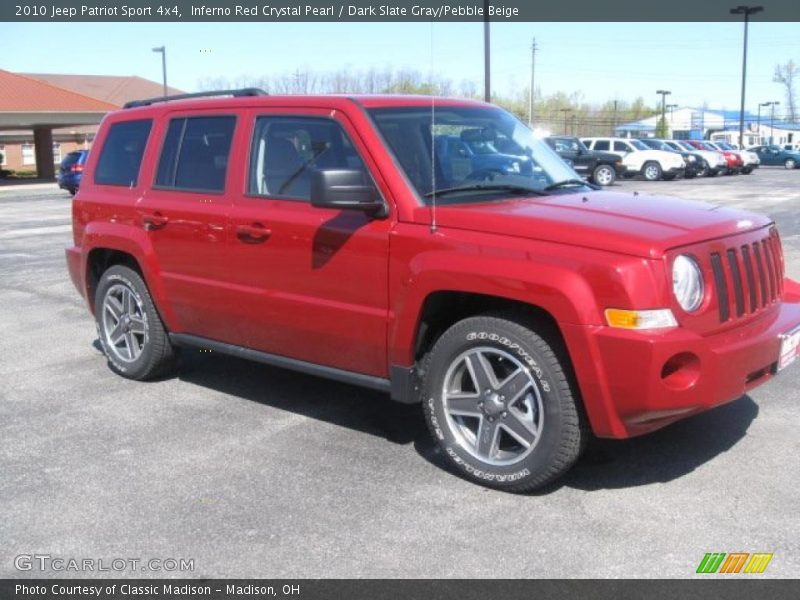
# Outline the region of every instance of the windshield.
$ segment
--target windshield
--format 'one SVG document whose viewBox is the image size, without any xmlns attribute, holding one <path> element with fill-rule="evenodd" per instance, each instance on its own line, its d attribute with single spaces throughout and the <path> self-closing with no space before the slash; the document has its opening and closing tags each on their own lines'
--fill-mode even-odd
<svg viewBox="0 0 800 600">
<path fill-rule="evenodd" d="M 678 146 L 678 147 L 688 151 L 694 151 L 698 149 L 693 146 L 685 142 L 675 141 L 674 144 Z"/>
<path fill-rule="evenodd" d="M 634 140 L 629 140 L 629 141 L 636 149 L 641 150 L 647 150 L 652 149 L 642 142 L 638 140 L 632 139 Z"/>
<path fill-rule="evenodd" d="M 715 142 L 716 145 L 720 148 L 726 150 L 732 150 L 736 149 L 730 144 L 725 142 Z"/>
<path fill-rule="evenodd" d="M 454 203 L 486 198 L 490 190 L 512 193 L 548 193 L 554 184 L 581 185 L 580 177 L 544 142 L 534 137 L 530 129 L 511 114 L 497 107 L 445 106 L 435 109 L 420 107 L 378 108 L 368 110 L 408 179 L 425 202 L 430 202 L 430 196 L 448 190 L 445 202 Z"/>
</svg>

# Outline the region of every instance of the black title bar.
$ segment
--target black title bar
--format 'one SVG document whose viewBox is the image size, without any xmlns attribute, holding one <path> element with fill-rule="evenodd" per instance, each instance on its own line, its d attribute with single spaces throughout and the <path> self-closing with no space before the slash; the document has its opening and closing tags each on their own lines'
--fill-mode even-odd
<svg viewBox="0 0 800 600">
<path fill-rule="evenodd" d="M 231 2 L 227 0 L 129 0 L 125 1 L 103 0 L 60 0 L 53 2 L 4 0 L 0 5 L 0 21 L 35 22 L 297 22 L 305 21 L 326 22 L 460 22 L 489 20 L 499 22 L 676 22 L 684 21 L 707 22 L 741 21 L 741 15 L 731 14 L 730 9 L 737 5 L 738 0 L 585 0 L 461 0 L 318 0 L 314 1 L 280 0 L 246 0 L 242 2 Z M 786 22 L 800 21 L 800 0 L 762 0 L 757 3 L 766 9 L 752 19 L 759 21 Z"/>
</svg>

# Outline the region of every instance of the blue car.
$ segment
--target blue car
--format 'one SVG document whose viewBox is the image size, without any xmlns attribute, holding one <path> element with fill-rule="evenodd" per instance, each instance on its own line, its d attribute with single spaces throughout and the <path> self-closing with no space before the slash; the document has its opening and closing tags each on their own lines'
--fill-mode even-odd
<svg viewBox="0 0 800 600">
<path fill-rule="evenodd" d="M 530 176 L 533 170 L 533 164 L 530 157 L 525 155 L 521 149 L 514 147 L 505 147 L 512 145 L 512 141 L 477 128 L 462 131 L 460 135 L 440 135 L 435 137 L 436 150 L 439 165 L 445 180 L 450 186 L 465 180 L 489 180 L 498 175 L 515 175 Z"/>
<path fill-rule="evenodd" d="M 57 179 L 59 187 L 68 191 L 73 195 L 78 191 L 84 167 L 88 157 L 88 150 L 77 150 L 69 153 L 62 161 L 59 168 Z"/>
</svg>

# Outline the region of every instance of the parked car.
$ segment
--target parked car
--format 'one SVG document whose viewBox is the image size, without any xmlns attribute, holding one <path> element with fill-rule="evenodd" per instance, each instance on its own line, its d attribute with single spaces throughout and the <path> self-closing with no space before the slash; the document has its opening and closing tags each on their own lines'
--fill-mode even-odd
<svg viewBox="0 0 800 600">
<path fill-rule="evenodd" d="M 742 159 L 737 152 L 725 150 L 723 150 L 712 143 L 705 140 L 701 141 L 697 140 L 686 140 L 686 142 L 695 148 L 710 151 L 722 152 L 727 164 L 726 174 L 730 175 L 737 174 L 742 170 L 744 163 Z"/>
<path fill-rule="evenodd" d="M 419 403 L 442 458 L 469 480 L 520 493 L 545 485 L 574 465 L 590 434 L 617 439 L 642 434 L 739 397 L 795 363 L 800 336 L 800 283 L 784 277 L 781 243 L 774 223 L 764 214 L 653 195 L 643 200 L 628 192 L 596 191 L 514 115 L 490 104 L 462 99 L 431 99 L 411 96 L 269 96 L 252 89 L 165 101 L 161 98 L 134 102 L 103 118 L 73 206 L 73 243 L 66 251 L 68 273 L 95 318 L 100 343 L 112 371 L 134 380 L 147 380 L 173 368 L 176 347 L 233 355 L 382 391 L 401 402 Z M 455 153 L 435 154 L 432 142 L 436 134 L 458 135 L 463 130 L 480 130 L 480 138 L 529 158 L 531 171 L 494 174 L 491 180 L 443 162 L 458 160 Z M 681 157 L 663 151 L 675 170 Z"/>
<path fill-rule="evenodd" d="M 483 139 L 487 132 L 477 128 L 462 130 L 458 136 L 452 135 L 440 135 L 435 137 L 436 151 L 442 159 L 442 165 L 449 171 L 444 173 L 445 177 L 450 178 L 454 177 L 453 170 L 464 170 L 472 178 L 478 178 L 491 179 L 499 175 L 517 173 L 526 175 L 531 173 L 532 163 L 530 157 L 524 155 L 521 149 L 505 148 L 506 152 L 502 152 L 495 146 L 496 140 L 492 137 Z"/>
<path fill-rule="evenodd" d="M 800 152 L 788 151 L 778 146 L 772 145 L 768 146 L 757 146 L 750 149 L 760 157 L 761 164 L 766 165 L 781 165 L 788 169 L 792 169 L 800 167 Z"/>
<path fill-rule="evenodd" d="M 698 153 L 675 149 L 667 144 L 663 140 L 651 138 L 641 138 L 638 140 L 652 149 L 678 153 L 682 156 L 685 166 L 685 172 L 684 176 L 687 178 L 692 178 L 705 172 L 703 165 L 703 158 Z"/>
<path fill-rule="evenodd" d="M 84 168 L 88 155 L 88 150 L 79 150 L 68 153 L 64 158 L 60 164 L 57 176 L 57 181 L 60 189 L 64 189 L 75 195 L 79 188 L 81 181 Z"/>
<path fill-rule="evenodd" d="M 709 143 L 723 152 L 728 151 L 737 154 L 742 161 L 741 173 L 745 174 L 750 174 L 752 171 L 760 166 L 760 160 L 757 154 L 749 150 L 739 150 L 735 145 L 722 141 L 718 141 Z"/>
<path fill-rule="evenodd" d="M 675 150 L 683 152 L 684 151 L 690 152 L 701 157 L 702 161 L 699 176 L 715 176 L 721 173 L 727 173 L 727 161 L 721 152 L 696 148 L 682 140 L 662 140 L 666 145 Z"/>
<path fill-rule="evenodd" d="M 625 173 L 626 168 L 622 160 L 618 155 L 608 152 L 596 152 L 588 149 L 577 137 L 561 136 L 552 136 L 544 138 L 545 142 L 552 148 L 580 174 L 595 184 L 603 186 L 611 186 L 617 178 Z"/>
<path fill-rule="evenodd" d="M 625 176 L 629 177 L 639 174 L 649 181 L 673 179 L 684 174 L 685 165 L 681 156 L 675 153 L 651 149 L 637 139 L 592 137 L 580 139 L 591 150 L 596 151 L 611 152 L 621 157 L 626 168 Z"/>
</svg>

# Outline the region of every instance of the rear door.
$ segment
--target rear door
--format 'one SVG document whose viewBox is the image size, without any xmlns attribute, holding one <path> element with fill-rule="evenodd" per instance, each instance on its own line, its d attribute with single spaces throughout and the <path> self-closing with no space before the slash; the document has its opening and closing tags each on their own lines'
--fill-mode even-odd
<svg viewBox="0 0 800 600">
<path fill-rule="evenodd" d="M 360 211 L 316 208 L 310 205 L 311 171 L 315 168 L 365 168 L 386 199 L 387 190 L 349 119 L 339 111 L 310 109 L 299 110 L 279 109 L 252 110 L 250 121 L 248 172 L 232 208 L 231 257 L 235 268 L 230 270 L 231 284 L 237 291 L 237 299 L 231 310 L 236 313 L 232 333 L 244 345 L 266 352 L 328 366 L 378 376 L 387 376 L 388 275 L 389 239 L 393 217 L 375 219 Z"/>
<path fill-rule="evenodd" d="M 230 113 L 196 110 L 188 114 L 177 112 L 167 114 L 158 124 L 156 129 L 159 151 L 148 172 L 150 185 L 137 203 L 138 217 L 150 240 L 161 271 L 160 276 L 182 332 L 212 338 L 220 339 L 228 327 L 228 304 L 231 299 L 225 280 L 229 268 L 227 246 L 231 200 L 226 191 L 230 186 L 231 151 L 237 131 L 237 117 Z"/>
</svg>

